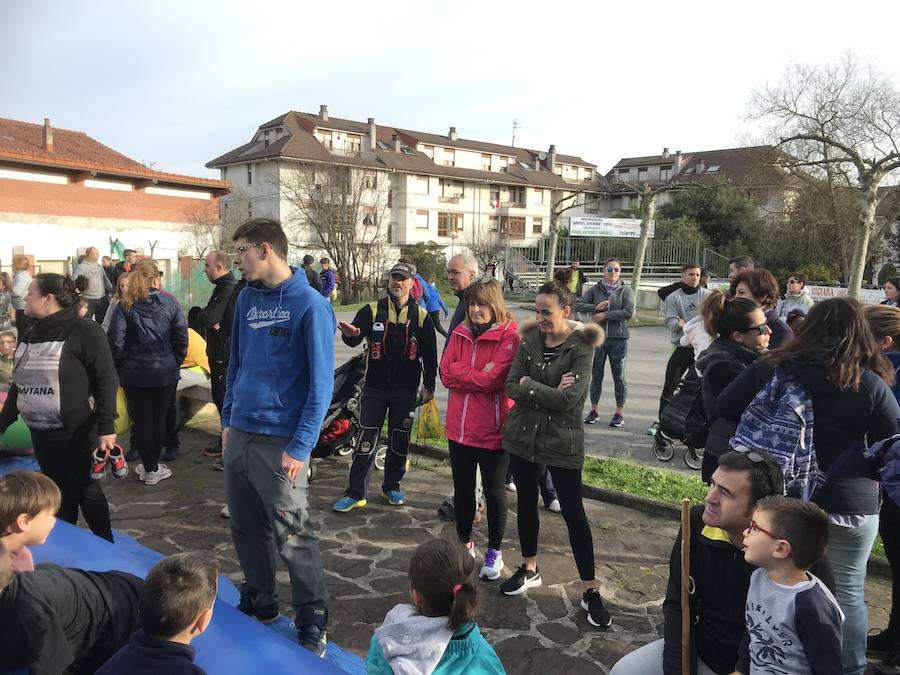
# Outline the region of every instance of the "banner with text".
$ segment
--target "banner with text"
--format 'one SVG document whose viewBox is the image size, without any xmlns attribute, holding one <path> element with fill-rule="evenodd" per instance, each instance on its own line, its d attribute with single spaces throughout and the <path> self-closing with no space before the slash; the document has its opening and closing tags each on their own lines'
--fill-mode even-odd
<svg viewBox="0 0 900 675">
<path fill-rule="evenodd" d="M 613 237 L 636 238 L 640 237 L 641 223 L 640 219 L 586 217 L 570 217 L 569 222 L 569 235 L 587 237 Z M 654 237 L 655 231 L 655 220 L 650 222 L 650 238 Z"/>
<path fill-rule="evenodd" d="M 814 301 L 819 301 L 836 297 L 846 297 L 848 294 L 848 288 L 838 287 L 807 285 L 806 287 Z M 861 289 L 860 294 L 860 301 L 865 304 L 878 304 L 885 300 L 885 296 L 883 290 L 879 289 Z"/>
</svg>

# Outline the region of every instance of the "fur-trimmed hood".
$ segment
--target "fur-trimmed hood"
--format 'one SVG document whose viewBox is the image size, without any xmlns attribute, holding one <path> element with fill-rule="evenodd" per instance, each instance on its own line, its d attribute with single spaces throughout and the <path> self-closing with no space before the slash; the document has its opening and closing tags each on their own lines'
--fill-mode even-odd
<svg viewBox="0 0 900 675">
<path fill-rule="evenodd" d="M 573 332 L 566 341 L 576 339 L 595 348 L 603 344 L 605 337 L 603 329 L 598 325 L 594 323 L 585 324 L 579 321 L 570 319 L 568 322 Z M 537 332 L 537 320 L 532 317 L 521 322 L 518 327 L 519 334 L 525 339 L 528 335 Z"/>
</svg>

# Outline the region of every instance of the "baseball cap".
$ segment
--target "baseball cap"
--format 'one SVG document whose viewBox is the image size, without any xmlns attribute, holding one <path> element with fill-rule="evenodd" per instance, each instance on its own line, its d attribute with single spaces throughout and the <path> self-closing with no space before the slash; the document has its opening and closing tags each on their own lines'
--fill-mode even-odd
<svg viewBox="0 0 900 675">
<path fill-rule="evenodd" d="M 391 275 L 397 274 L 407 279 L 411 279 L 415 277 L 416 272 L 416 268 L 414 264 L 403 262 L 397 262 L 392 268 L 390 272 Z"/>
</svg>

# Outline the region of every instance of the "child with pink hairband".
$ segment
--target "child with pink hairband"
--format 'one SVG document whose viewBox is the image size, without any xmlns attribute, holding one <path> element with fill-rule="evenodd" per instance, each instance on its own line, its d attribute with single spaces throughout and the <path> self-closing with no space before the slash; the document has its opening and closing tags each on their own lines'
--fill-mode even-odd
<svg viewBox="0 0 900 675">
<path fill-rule="evenodd" d="M 409 575 L 412 604 L 399 604 L 389 611 L 381 627 L 376 630 L 371 641 L 366 663 L 368 674 L 420 673 L 438 675 L 494 675 L 506 672 L 493 649 L 484 638 L 475 622 L 477 602 L 476 567 L 473 556 L 460 544 L 436 538 L 419 545 L 410 560 Z"/>
</svg>

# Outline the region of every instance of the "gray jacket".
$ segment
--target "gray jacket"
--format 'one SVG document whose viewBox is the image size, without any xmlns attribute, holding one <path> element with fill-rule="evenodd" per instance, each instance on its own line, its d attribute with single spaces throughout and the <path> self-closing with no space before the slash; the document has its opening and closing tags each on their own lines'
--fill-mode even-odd
<svg viewBox="0 0 900 675">
<path fill-rule="evenodd" d="M 586 313 L 590 318 L 596 311 L 596 305 L 604 301 L 610 301 L 609 309 L 604 320 L 598 324 L 603 328 L 607 340 L 616 338 L 629 339 L 628 320 L 634 315 L 635 305 L 635 297 L 631 287 L 623 283 L 609 295 L 601 283 L 597 283 L 576 300 L 575 311 Z"/>
<path fill-rule="evenodd" d="M 682 319 L 686 323 L 698 314 L 701 303 L 711 293 L 708 289 L 700 287 L 695 294 L 687 294 L 680 288 L 668 295 L 664 303 L 664 310 L 665 322 L 670 331 L 671 336 L 670 341 L 674 344 L 679 345 L 683 330 L 678 323 L 678 319 Z"/>
<path fill-rule="evenodd" d="M 87 260 L 76 266 L 75 271 L 74 278 L 84 277 L 88 279 L 88 286 L 83 294 L 84 298 L 90 300 L 97 300 L 111 293 L 112 289 L 112 285 L 103 268 L 99 263 L 91 262 Z"/>
</svg>

